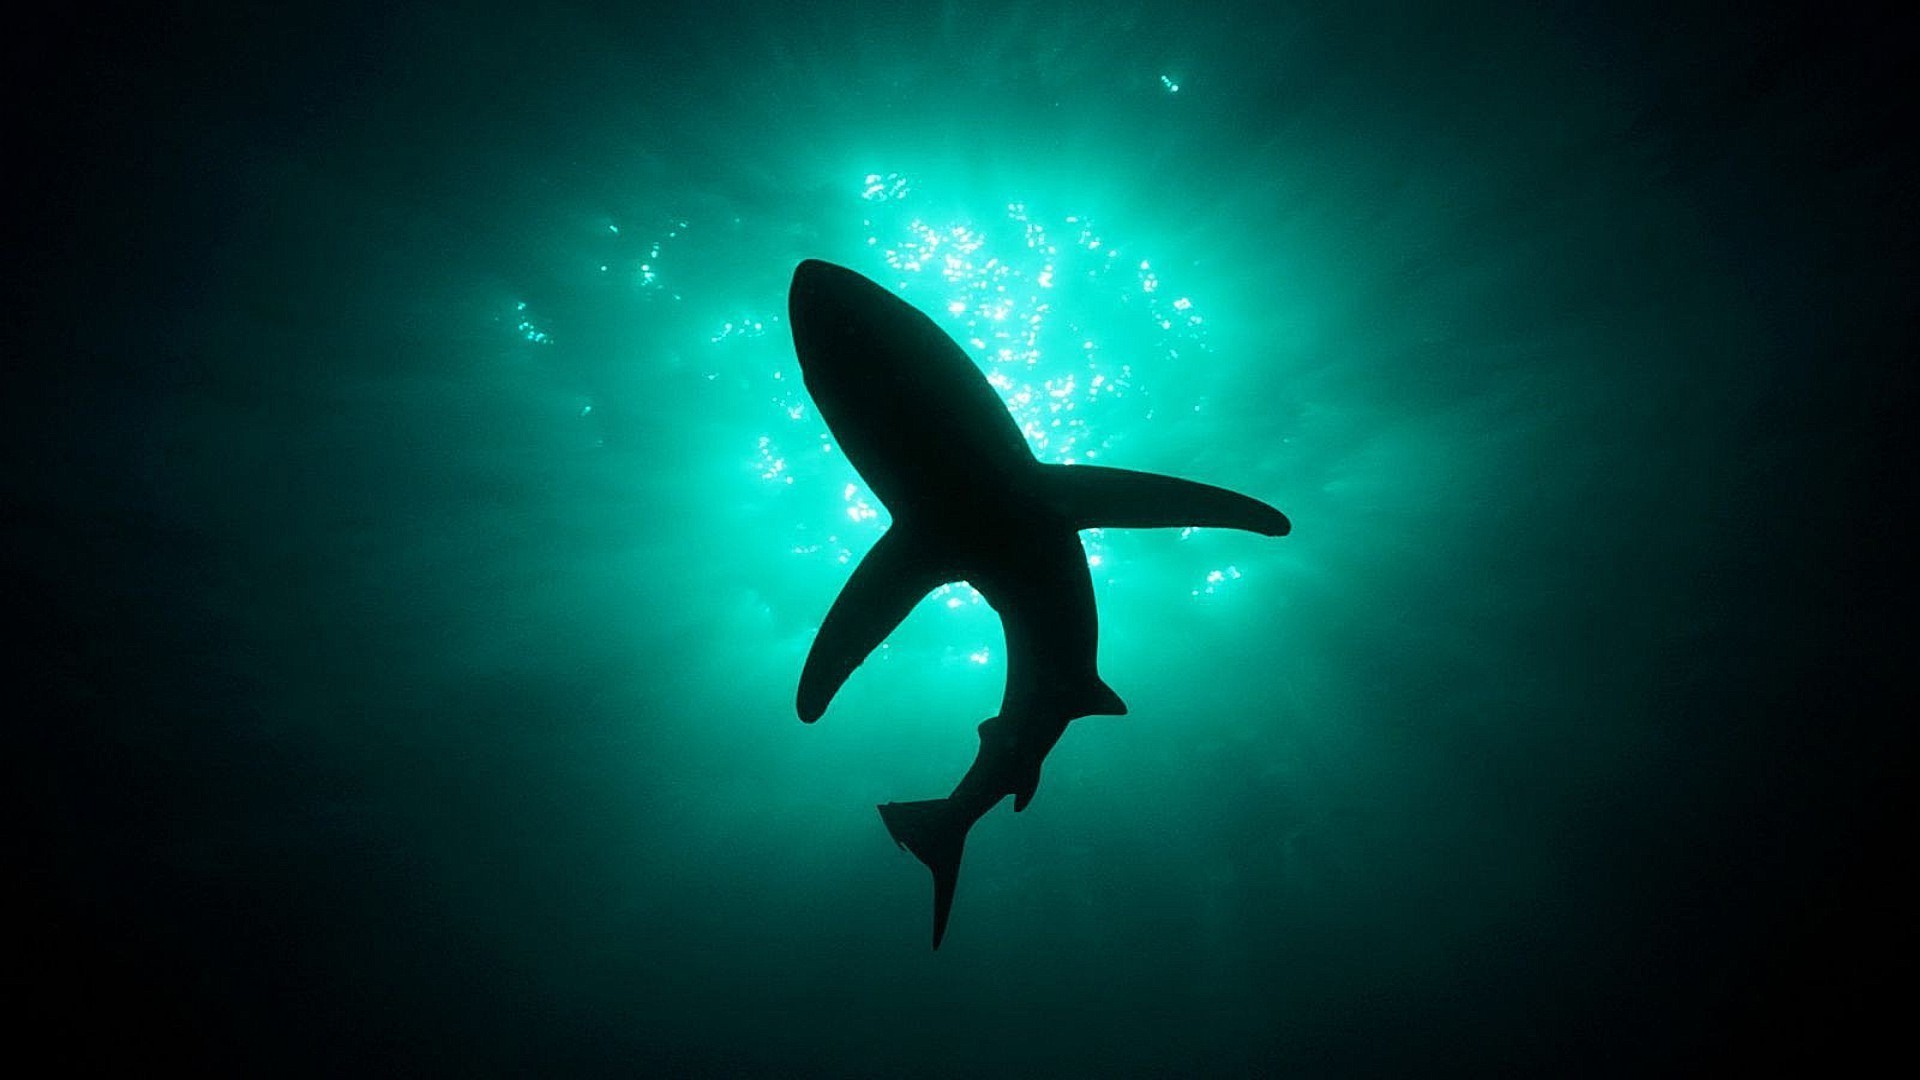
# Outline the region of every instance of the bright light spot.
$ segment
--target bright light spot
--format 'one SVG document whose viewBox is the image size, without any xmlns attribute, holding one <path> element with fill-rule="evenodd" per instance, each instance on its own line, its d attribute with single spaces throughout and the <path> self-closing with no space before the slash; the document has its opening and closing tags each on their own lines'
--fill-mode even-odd
<svg viewBox="0 0 1920 1080">
<path fill-rule="evenodd" d="M 758 338 L 764 336 L 765 328 L 763 321 L 749 317 L 744 317 L 736 321 L 725 322 L 718 333 L 710 336 L 710 341 L 716 344 L 732 338 Z"/>
<path fill-rule="evenodd" d="M 990 658 L 990 649 L 983 648 L 975 651 L 969 654 L 969 659 L 972 663 L 983 665 L 989 662 Z"/>
<path fill-rule="evenodd" d="M 1215 570 L 1207 572 L 1204 588 L 1191 591 L 1194 596 L 1198 596 L 1202 594 L 1215 594 L 1219 588 L 1229 581 L 1241 579 L 1242 575 L 1236 566 L 1229 565 L 1223 570 Z"/>
<path fill-rule="evenodd" d="M 1159 80 L 1167 93 L 1177 93 L 1180 87 L 1170 76 L 1162 75 Z"/>
<path fill-rule="evenodd" d="M 764 480 L 773 481 L 778 480 L 789 484 L 793 483 L 793 478 L 786 474 L 788 465 L 785 459 L 778 455 L 771 436 L 761 435 L 758 441 L 759 475 Z"/>
<path fill-rule="evenodd" d="M 897 173 L 889 173 L 883 174 L 867 174 L 861 198 L 871 202 L 882 202 L 904 198 L 910 191 L 907 181 Z"/>
<path fill-rule="evenodd" d="M 516 329 L 524 339 L 535 344 L 548 345 L 552 344 L 552 337 L 526 315 L 528 305 L 523 301 L 515 304 L 515 312 L 521 316 L 516 322 Z"/>
</svg>

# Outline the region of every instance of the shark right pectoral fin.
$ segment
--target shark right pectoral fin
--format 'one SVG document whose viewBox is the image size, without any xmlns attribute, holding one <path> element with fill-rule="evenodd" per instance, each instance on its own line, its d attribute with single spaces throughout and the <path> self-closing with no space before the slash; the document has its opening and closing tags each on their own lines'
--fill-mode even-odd
<svg viewBox="0 0 1920 1080">
<path fill-rule="evenodd" d="M 1282 537 L 1291 531 L 1290 521 L 1281 511 L 1259 500 L 1223 488 L 1165 475 L 1093 465 L 1048 465 L 1048 499 L 1069 517 L 1076 528 L 1177 527 L 1231 528 Z"/>
<path fill-rule="evenodd" d="M 884 534 L 862 560 L 830 608 L 816 636 L 803 668 L 795 706 L 803 722 L 816 721 L 848 677 L 906 616 L 928 592 L 947 581 L 935 563 L 931 546 L 918 542 L 914 535 L 897 527 Z"/>
</svg>

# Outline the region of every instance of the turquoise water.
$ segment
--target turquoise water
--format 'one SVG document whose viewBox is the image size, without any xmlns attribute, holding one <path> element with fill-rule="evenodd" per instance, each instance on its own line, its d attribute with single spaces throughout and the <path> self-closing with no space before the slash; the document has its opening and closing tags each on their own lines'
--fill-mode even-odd
<svg viewBox="0 0 1920 1080">
<path fill-rule="evenodd" d="M 1897 412 L 1911 401 L 1911 259 L 1880 27 L 1508 7 L 871 4 L 822 7 L 412 4 L 374 12 L 181 17 L 75 34 L 127 58 L 54 83 L 95 153 L 50 180 L 44 328 L 21 330 L 50 360 L 12 403 L 23 594 L 49 610 L 28 656 L 52 703 L 23 735 L 41 924 L 58 951 L 35 1022 L 79 1058 L 417 1073 L 850 1076 L 1423 1075 L 1655 1071 L 1765 1048 L 1776 1009 L 1831 1043 L 1871 1028 L 1862 977 L 1891 902 L 1869 888 L 1894 752 L 1876 695 L 1909 636 L 1875 630 L 1901 589 Z M 793 265 L 812 256 L 853 266 L 932 314 L 977 357 L 1043 458 L 1170 472 L 1249 492 L 1292 517 L 1294 535 L 1112 530 L 1084 535 L 1102 619 L 1101 669 L 1133 712 L 1073 725 L 1025 814 L 1001 806 L 975 829 L 947 944 L 929 953 L 927 874 L 887 839 L 874 805 L 944 794 L 967 765 L 1005 676 L 998 619 L 965 585 L 935 592 L 809 727 L 792 699 L 812 630 L 888 517 L 834 448 L 799 381 L 783 305 Z M 127 1047 L 100 1034 L 137 1014 L 165 1032 Z"/>
</svg>

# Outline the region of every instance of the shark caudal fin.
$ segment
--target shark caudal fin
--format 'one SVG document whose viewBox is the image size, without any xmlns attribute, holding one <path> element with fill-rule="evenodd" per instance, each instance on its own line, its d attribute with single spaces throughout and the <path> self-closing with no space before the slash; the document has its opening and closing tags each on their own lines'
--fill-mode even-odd
<svg viewBox="0 0 1920 1080">
<path fill-rule="evenodd" d="M 1222 488 L 1165 475 L 1091 465 L 1045 465 L 1049 501 L 1068 516 L 1076 528 L 1133 527 L 1199 527 L 1239 529 L 1269 536 L 1284 536 L 1290 532 L 1291 523 L 1281 511 L 1256 499 Z"/>
<path fill-rule="evenodd" d="M 897 844 L 917 857 L 932 872 L 934 888 L 933 949 L 938 950 L 944 936 L 954 897 L 966 836 L 971 824 L 945 799 L 882 804 L 878 809 L 889 832 Z"/>
</svg>

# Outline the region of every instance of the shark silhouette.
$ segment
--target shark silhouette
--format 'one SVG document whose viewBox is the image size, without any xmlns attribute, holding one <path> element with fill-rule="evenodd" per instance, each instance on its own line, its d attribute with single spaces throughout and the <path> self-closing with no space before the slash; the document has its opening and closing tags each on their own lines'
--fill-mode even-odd
<svg viewBox="0 0 1920 1080">
<path fill-rule="evenodd" d="M 928 866 L 934 881 L 934 949 L 943 941 L 966 837 L 973 823 L 1009 794 L 1023 811 L 1037 788 L 1043 761 L 1073 719 L 1127 713 L 1126 704 L 1097 674 L 1097 616 L 1089 568 L 1076 532 L 1085 528 L 1206 526 L 1285 536 L 1291 524 L 1279 510 L 1242 494 L 1174 477 L 1099 466 L 1040 464 L 999 396 L 965 352 L 927 316 L 861 274 L 827 262 L 806 259 L 796 268 L 789 292 L 789 318 L 805 385 L 844 454 L 892 516 L 892 525 L 861 561 L 824 618 L 802 670 L 796 705 L 801 720 L 814 723 L 853 671 L 933 588 L 963 579 L 981 593 L 1002 619 L 1007 655 L 1006 687 L 999 713 L 981 724 L 978 756 L 949 798 L 879 806 L 893 840 Z"/>
</svg>

